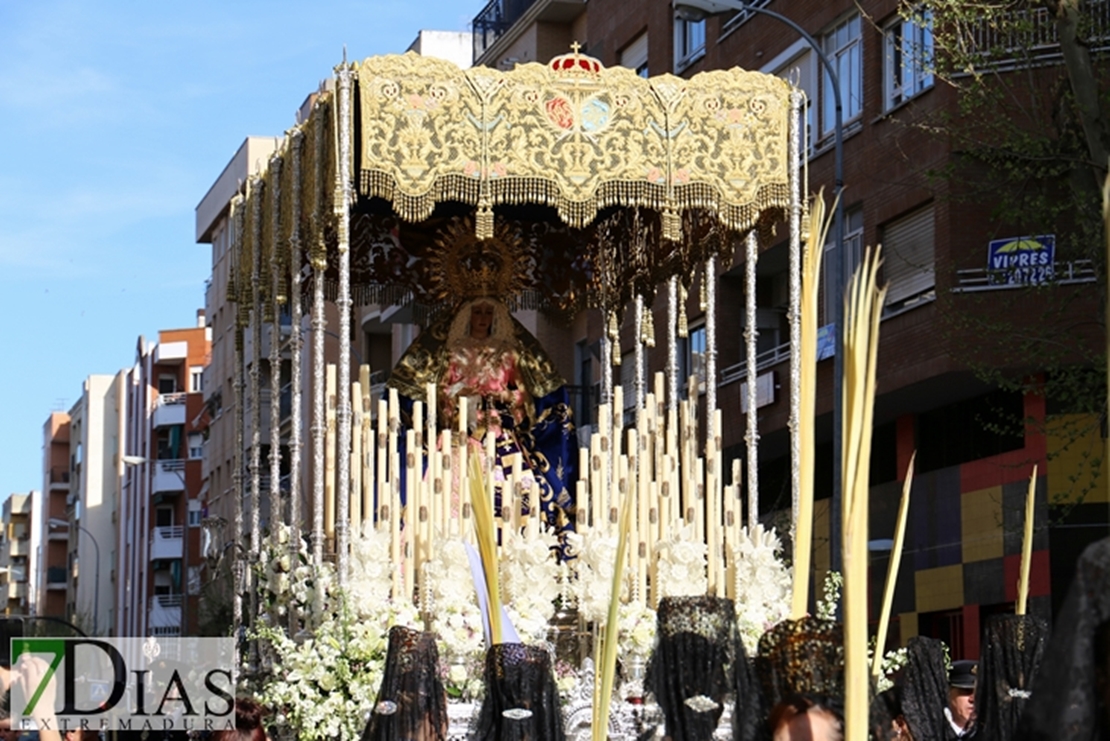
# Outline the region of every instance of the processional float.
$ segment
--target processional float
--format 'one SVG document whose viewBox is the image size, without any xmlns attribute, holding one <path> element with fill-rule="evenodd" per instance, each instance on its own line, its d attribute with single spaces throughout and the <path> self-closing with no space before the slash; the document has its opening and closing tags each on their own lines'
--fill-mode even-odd
<svg viewBox="0 0 1110 741">
<path fill-rule="evenodd" d="M 351 377 L 351 311 L 353 304 L 411 305 L 431 319 L 451 303 L 430 286 L 430 269 L 454 249 L 482 250 L 484 244 L 513 242 L 526 280 L 509 302 L 565 318 L 582 311 L 599 311 L 603 320 L 599 425 L 580 447 L 574 497 L 577 530 L 615 533 L 622 514 L 629 523 L 628 565 L 636 598 L 654 605 L 659 599 L 652 546 L 686 525 L 707 545 L 706 591 L 732 598 L 735 551 L 746 509 L 749 529 L 758 524 L 755 274 L 761 236 L 766 244 L 775 223 L 788 223 L 792 523 L 798 523 L 794 613 L 805 613 L 812 512 L 799 464 L 812 449 L 812 408 L 801 414 L 803 375 L 812 393 L 815 360 L 801 360 L 801 254 L 804 178 L 800 149 L 804 95 L 782 78 L 737 69 L 645 79 L 573 51 L 546 64 L 526 64 L 508 72 L 479 67 L 464 71 L 449 63 L 408 53 L 341 65 L 259 175 L 232 204 L 236 242 L 229 295 L 238 302 L 236 398 L 260 399 L 263 324 L 278 332 L 284 314 L 292 324 L 291 422 L 288 441 L 289 495 L 282 491 L 280 455 L 269 456 L 269 492 L 262 492 L 261 404 L 239 404 L 235 507 L 230 539 L 247 543 L 236 563 L 234 621 L 242 625 L 249 570 L 261 553 L 263 498 L 270 500 L 271 527 L 281 522 L 308 536 L 315 566 L 333 558 L 340 586 L 349 580 L 352 527 L 391 531 L 392 598 L 422 601 L 421 574 L 433 540 L 449 532 L 467 537 L 471 529 L 466 491 L 457 474 L 467 456 L 465 412 L 457 436 L 438 428 L 434 389 L 414 405 L 404 427 L 396 395 L 371 399 L 368 368 Z M 725 476 L 716 388 L 716 282 L 720 260 L 731 260 L 742 240 L 746 283 L 746 508 L 738 465 Z M 699 393 L 681 400 L 677 358 L 688 292 L 701 284 L 706 328 L 705 405 L 699 410 Z M 627 425 L 621 387 L 613 382 L 613 365 L 620 362 L 620 323 L 630 313 L 634 337 L 633 424 Z M 655 343 L 652 302 L 665 296 L 666 372 L 646 380 L 645 348 Z M 540 527 L 537 517 L 522 517 L 515 470 L 506 483 L 513 502 L 496 513 L 510 530 Z M 279 404 L 270 404 L 270 451 L 281 450 Z M 326 333 L 339 336 L 336 365 L 325 364 Z M 280 366 L 280 342 L 269 343 L 269 366 Z M 270 398 L 279 399 L 283 379 L 271 372 Z M 302 436 L 302 407 L 311 408 L 309 440 Z M 311 513 L 301 512 L 302 486 L 310 493 Z M 460 493 L 462 507 L 444 504 L 452 490 Z M 306 347 L 300 330 L 307 317 L 311 344 Z M 310 476 L 303 458 L 311 450 Z"/>
</svg>

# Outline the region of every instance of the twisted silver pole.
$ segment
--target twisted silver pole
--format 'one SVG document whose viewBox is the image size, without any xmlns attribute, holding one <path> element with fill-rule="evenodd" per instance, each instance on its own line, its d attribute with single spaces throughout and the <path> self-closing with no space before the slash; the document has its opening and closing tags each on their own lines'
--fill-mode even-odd
<svg viewBox="0 0 1110 741">
<path fill-rule="evenodd" d="M 791 94 L 790 161 L 790 185 L 791 201 L 789 219 L 790 234 L 789 239 L 789 310 L 788 317 L 790 340 L 790 404 L 789 415 L 792 510 L 790 538 L 793 544 L 798 519 L 801 484 L 800 471 L 801 440 L 800 419 L 801 368 L 800 351 L 801 253 L 800 239 L 802 206 L 801 201 L 800 133 L 803 98 L 801 91 L 795 90 Z"/>
<path fill-rule="evenodd" d="M 756 342 L 758 337 L 756 305 L 756 272 L 758 256 L 758 242 L 756 233 L 753 229 L 747 236 L 745 273 L 746 279 L 746 324 L 744 333 L 746 349 L 747 382 L 746 397 L 747 409 L 746 418 L 747 428 L 746 437 L 748 493 L 748 521 L 749 533 L 758 523 L 758 451 L 757 388 Z"/>
<path fill-rule="evenodd" d="M 353 71 L 346 63 L 338 70 L 338 159 L 335 203 L 338 231 L 339 282 L 337 301 L 339 316 L 339 350 L 337 388 L 337 411 L 338 439 L 337 443 L 336 526 L 338 581 L 340 587 L 345 587 L 348 579 L 349 558 L 351 477 L 350 470 L 352 442 L 351 359 L 350 230 L 351 175 L 350 170 L 352 98 L 351 87 Z"/>
</svg>

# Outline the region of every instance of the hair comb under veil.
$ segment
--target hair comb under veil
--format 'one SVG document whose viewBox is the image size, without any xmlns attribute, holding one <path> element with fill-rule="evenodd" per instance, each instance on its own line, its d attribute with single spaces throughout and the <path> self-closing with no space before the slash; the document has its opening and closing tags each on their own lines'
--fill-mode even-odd
<svg viewBox="0 0 1110 741">
<path fill-rule="evenodd" d="M 485 696 L 470 738 L 474 741 L 563 741 L 565 735 L 559 699 L 550 655 L 544 647 L 513 643 L 492 645 L 487 651 L 485 665 Z"/>
<path fill-rule="evenodd" d="M 376 702 L 362 737 L 363 741 L 446 741 L 448 722 L 445 689 L 439 677 L 439 659 L 434 634 L 395 625 L 390 631 L 385 670 Z"/>
<path fill-rule="evenodd" d="M 1038 617 L 1027 615 L 998 615 L 989 619 L 984 635 L 978 667 L 975 702 L 976 724 L 980 729 L 978 737 L 984 741 L 1010 741 L 1018 727 L 1022 713 L 1032 693 L 1034 677 L 1043 656 L 1048 633 L 1046 622 Z"/>
<path fill-rule="evenodd" d="M 812 617 L 804 617 L 797 620 L 784 620 L 763 634 L 759 642 L 759 654 L 754 661 L 767 705 L 770 709 L 792 695 L 805 695 L 830 699 L 842 705 L 844 693 L 844 648 L 842 627 L 839 623 Z"/>
<path fill-rule="evenodd" d="M 1092 741 L 1110 739 L 1110 710 L 1107 706 L 1110 693 L 1110 603 L 1110 537 L 1087 546 L 1078 562 L 1075 576 L 1064 603 L 1054 622 L 1054 629 L 1039 670 L 1033 680 L 1032 691 L 1015 737 L 1019 741 L 1046 741 L 1050 739 L 1079 739 Z"/>
<path fill-rule="evenodd" d="M 663 713 L 667 736 L 678 741 L 703 741 L 711 737 L 719 722 L 726 698 L 732 692 L 737 661 L 746 663 L 736 624 L 733 600 L 708 596 L 666 597 L 660 601 L 657 613 L 657 642 L 647 669 L 645 686 L 654 696 Z"/>
<path fill-rule="evenodd" d="M 919 636 L 909 638 L 906 645 L 907 662 L 901 678 L 901 710 L 914 739 L 935 739 L 942 741 L 952 736 L 951 726 L 945 714 L 949 691 L 947 661 L 943 643 L 935 639 Z"/>
</svg>

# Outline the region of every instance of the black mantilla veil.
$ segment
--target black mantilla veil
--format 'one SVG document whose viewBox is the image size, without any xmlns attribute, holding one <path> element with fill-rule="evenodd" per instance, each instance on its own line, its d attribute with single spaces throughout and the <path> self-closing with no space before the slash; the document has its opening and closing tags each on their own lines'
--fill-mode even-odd
<svg viewBox="0 0 1110 741">
<path fill-rule="evenodd" d="M 1073 739 L 1083 741 L 1105 741 L 1110 738 L 1110 710 L 1108 703 L 1110 636 L 1110 537 L 1087 546 L 1078 562 L 1075 576 L 1064 604 L 1054 622 L 1054 630 L 1033 683 L 1033 692 L 1028 701 L 1015 738 L 1019 741 L 1047 741 L 1051 739 Z"/>
<path fill-rule="evenodd" d="M 516 643 L 504 643 L 491 646 L 487 651 L 485 665 L 485 696 L 471 736 L 471 741 L 562 741 L 566 738 L 550 652 L 543 647 Z"/>
<path fill-rule="evenodd" d="M 761 635 L 755 665 L 762 686 L 764 699 L 768 708 L 773 708 L 792 695 L 802 695 L 829 699 L 842 708 L 844 693 L 844 647 L 842 627 L 840 623 L 813 617 L 804 617 L 797 620 L 784 620 Z"/>
<path fill-rule="evenodd" d="M 768 717 L 774 714 L 781 704 L 787 704 L 802 712 L 815 704 L 835 715 L 843 728 L 845 655 L 844 650 L 843 627 L 840 623 L 810 616 L 795 620 L 784 620 L 760 636 L 759 655 L 755 659 L 755 669 L 762 687 L 764 705 L 768 710 Z M 891 725 L 890 718 L 882 702 L 877 702 L 873 693 L 870 699 L 869 737 L 873 739 L 889 739 Z"/>
<path fill-rule="evenodd" d="M 362 741 L 446 741 L 448 724 L 445 689 L 439 677 L 439 659 L 434 634 L 395 625 L 390 631 L 385 670 L 375 706 L 362 736 Z"/>
<path fill-rule="evenodd" d="M 1020 723 L 1021 716 L 1033 690 L 1033 680 L 1043 657 L 1048 634 L 1047 625 L 1043 619 L 1028 615 L 997 615 L 988 620 L 983 638 L 981 653 L 978 665 L 975 702 L 977 738 L 986 741 L 1011 741 Z"/>
<path fill-rule="evenodd" d="M 901 709 L 914 739 L 921 741 L 951 741 L 955 736 L 944 710 L 948 707 L 949 690 L 947 660 L 943 643 L 938 640 L 921 636 L 908 639 L 906 646 L 908 659 L 901 678 Z"/>
<path fill-rule="evenodd" d="M 732 600 L 708 596 L 666 597 L 660 601 L 657 613 L 657 641 L 646 672 L 645 688 L 653 694 L 663 713 L 667 737 L 679 741 L 704 741 L 710 738 L 717 727 L 727 698 L 732 694 L 738 663 L 747 664 L 735 622 L 735 607 Z M 738 707 L 743 720 L 752 714 Z M 751 685 L 746 672 L 740 675 L 747 686 Z"/>
</svg>

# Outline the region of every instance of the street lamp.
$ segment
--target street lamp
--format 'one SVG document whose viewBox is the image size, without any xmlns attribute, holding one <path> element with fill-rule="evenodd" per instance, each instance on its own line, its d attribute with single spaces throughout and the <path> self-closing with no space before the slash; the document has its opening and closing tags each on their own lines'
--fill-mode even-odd
<svg viewBox="0 0 1110 741">
<path fill-rule="evenodd" d="M 834 100 L 834 180 L 835 188 L 834 245 L 837 257 L 833 264 L 830 277 L 836 289 L 834 296 L 842 297 L 847 264 L 843 238 L 843 113 L 840 80 L 836 69 L 816 39 L 794 21 L 780 14 L 741 0 L 673 0 L 674 13 L 683 20 L 697 22 L 713 15 L 746 11 L 771 17 L 787 25 L 800 35 L 816 54 L 830 79 Z M 830 564 L 833 571 L 841 570 L 840 533 L 841 481 L 835 470 L 841 457 L 842 441 L 843 326 L 843 301 L 833 300 L 832 322 L 836 339 L 836 349 L 834 357 L 833 428 L 833 490 L 830 511 Z"/>
<path fill-rule="evenodd" d="M 185 523 L 183 530 L 182 557 L 182 588 L 181 625 L 182 635 L 187 634 L 188 624 L 189 570 L 188 552 L 189 524 L 188 502 L 189 498 L 189 493 L 183 470 L 173 469 L 166 469 L 173 472 L 180 479 L 187 504 L 186 508 Z M 122 455 L 121 460 L 125 465 L 135 466 L 156 462 L 144 456 Z M 143 609 L 147 608 L 144 604 Z"/>
<path fill-rule="evenodd" d="M 93 534 L 86 528 L 77 522 L 73 522 L 72 526 L 88 535 L 94 546 L 95 560 L 95 578 L 93 587 L 94 591 L 94 596 L 93 635 L 99 635 L 98 625 L 99 609 L 100 553 L 98 542 Z M 71 525 L 70 521 L 59 518 L 48 518 L 48 526 L 58 528 L 64 527 L 68 528 Z"/>
</svg>

